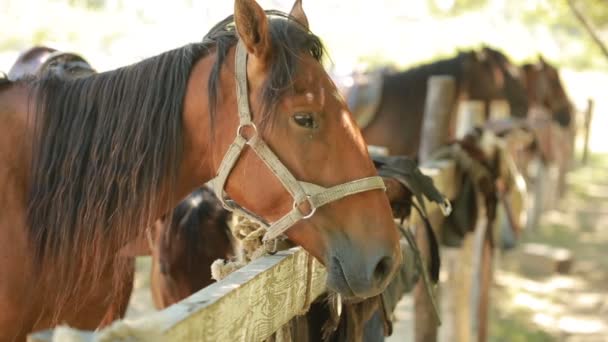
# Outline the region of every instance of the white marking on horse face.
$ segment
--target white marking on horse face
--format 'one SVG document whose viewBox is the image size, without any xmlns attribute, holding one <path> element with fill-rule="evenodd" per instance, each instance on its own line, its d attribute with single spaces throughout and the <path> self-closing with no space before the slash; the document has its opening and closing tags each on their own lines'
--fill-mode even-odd
<svg viewBox="0 0 608 342">
<path fill-rule="evenodd" d="M 308 104 L 310 104 L 314 103 L 314 94 L 311 92 L 309 92 L 305 94 L 305 97 Z"/>
</svg>

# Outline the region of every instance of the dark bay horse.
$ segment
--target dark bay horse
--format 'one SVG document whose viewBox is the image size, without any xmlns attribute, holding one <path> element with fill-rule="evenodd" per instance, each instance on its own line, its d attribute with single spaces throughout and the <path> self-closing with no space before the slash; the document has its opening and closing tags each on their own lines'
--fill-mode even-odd
<svg viewBox="0 0 608 342">
<path fill-rule="evenodd" d="M 390 155 L 406 155 L 412 157 L 416 156 L 420 143 L 425 101 L 427 89 L 427 82 L 430 77 L 436 75 L 445 75 L 454 76 L 456 83 L 456 102 L 460 99 L 480 100 L 484 101 L 489 111 L 489 103 L 492 99 L 499 98 L 501 89 L 496 78 L 495 66 L 474 51 L 460 53 L 455 57 L 426 64 L 404 71 L 385 74 L 382 80 L 381 98 L 374 117 L 367 127 L 362 128 L 363 135 L 368 144 L 387 147 Z"/>
<path fill-rule="evenodd" d="M 511 62 L 507 56 L 499 50 L 485 45 L 480 52 L 488 62 L 494 66 L 495 75 L 500 89 L 500 94 L 498 98 L 507 100 L 510 108 L 510 116 L 516 118 L 526 118 L 528 114 L 530 104 L 526 87 L 526 82 L 525 75 L 520 67 Z"/>
<path fill-rule="evenodd" d="M 171 214 L 160 220 L 154 226 L 152 244 L 152 255 L 151 288 L 153 300 L 157 308 L 164 308 L 183 299 L 215 281 L 211 277 L 211 264 L 218 259 L 228 259 L 234 255 L 235 251 L 228 222 L 231 213 L 224 209 L 212 190 L 207 187 L 202 187 L 191 194 L 176 207 Z"/>
<path fill-rule="evenodd" d="M 381 293 L 400 262 L 399 239 L 393 223 L 390 206 L 356 125 L 320 62 L 324 52 L 320 40 L 307 29 L 307 20 L 298 0 L 290 16 L 276 12 L 265 13 L 254 0 L 236 0 L 234 14 L 214 27 L 202 43 L 192 44 L 114 71 L 70 79 L 48 75 L 34 79 L 0 83 L 0 112 L 4 133 L 0 135 L 0 180 L 2 187 L 0 224 L 0 340 L 22 340 L 29 331 L 46 328 L 61 322 L 83 329 L 93 329 L 101 325 L 104 313 L 90 308 L 115 302 L 117 287 L 95 282 L 109 273 L 116 275 L 115 284 L 124 284 L 123 271 L 130 263 L 117 257 L 119 248 L 132 240 L 197 187 L 218 174 L 226 181 L 226 193 L 259 219 L 277 226 L 293 242 L 302 246 L 329 268 L 328 286 L 348 298 L 364 298 Z M 344 182 L 352 182 L 346 198 L 336 197 Z M 318 202 L 321 194 L 334 202 Z M 222 161 L 230 145 L 227 162 Z"/>
</svg>

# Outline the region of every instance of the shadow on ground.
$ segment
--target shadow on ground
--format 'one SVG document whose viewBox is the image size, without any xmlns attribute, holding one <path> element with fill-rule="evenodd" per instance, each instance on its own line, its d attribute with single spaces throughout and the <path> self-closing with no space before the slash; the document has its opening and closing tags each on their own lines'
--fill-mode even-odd
<svg viewBox="0 0 608 342">
<path fill-rule="evenodd" d="M 568 175 L 568 192 L 559 202 L 556 208 L 545 213 L 539 226 L 524 233 L 521 243 L 539 243 L 568 249 L 572 252 L 574 262 L 569 272 L 565 274 L 539 275 L 524 271 L 525 260 L 518 249 L 501 255 L 495 278 L 495 284 L 492 295 L 493 303 L 491 315 L 490 342 L 505 341 L 551 341 L 584 342 L 608 341 L 608 155 L 593 155 L 588 166 L 577 168 Z"/>
</svg>

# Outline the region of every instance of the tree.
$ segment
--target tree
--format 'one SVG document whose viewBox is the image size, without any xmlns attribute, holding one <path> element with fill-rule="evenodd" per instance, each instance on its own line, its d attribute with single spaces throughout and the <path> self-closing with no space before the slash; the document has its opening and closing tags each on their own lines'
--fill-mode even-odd
<svg viewBox="0 0 608 342">
<path fill-rule="evenodd" d="M 570 9 L 574 15 L 593 40 L 601 50 L 604 55 L 608 58 L 608 49 L 602 40 L 598 35 L 592 25 L 581 11 L 574 2 L 573 0 L 567 0 Z"/>
</svg>

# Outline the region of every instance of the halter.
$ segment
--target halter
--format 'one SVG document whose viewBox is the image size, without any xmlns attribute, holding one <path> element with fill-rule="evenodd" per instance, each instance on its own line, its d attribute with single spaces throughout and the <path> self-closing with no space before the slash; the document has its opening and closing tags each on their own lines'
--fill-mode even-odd
<svg viewBox="0 0 608 342">
<path fill-rule="evenodd" d="M 265 241 L 276 238 L 299 221 L 313 216 L 319 207 L 347 196 L 371 190 L 386 189 L 382 178 L 378 176 L 367 177 L 327 188 L 316 184 L 298 181 L 263 140 L 251 118 L 248 95 L 247 78 L 247 52 L 243 44 L 240 40 L 237 44 L 235 62 L 239 124 L 234 142 L 230 145 L 218 169 L 217 176 L 212 182 L 213 188 L 216 195 L 227 210 L 236 212 L 266 227 Z M 224 189 L 227 179 L 243 150 L 245 145 L 249 146 L 279 180 L 293 199 L 293 208 L 285 215 L 273 223 L 269 223 L 264 219 L 239 205 L 232 200 L 228 199 Z M 253 130 L 253 137 L 245 138 L 242 134 L 246 126 Z M 310 209 L 306 214 L 301 211 L 300 207 L 306 201 Z"/>
</svg>

